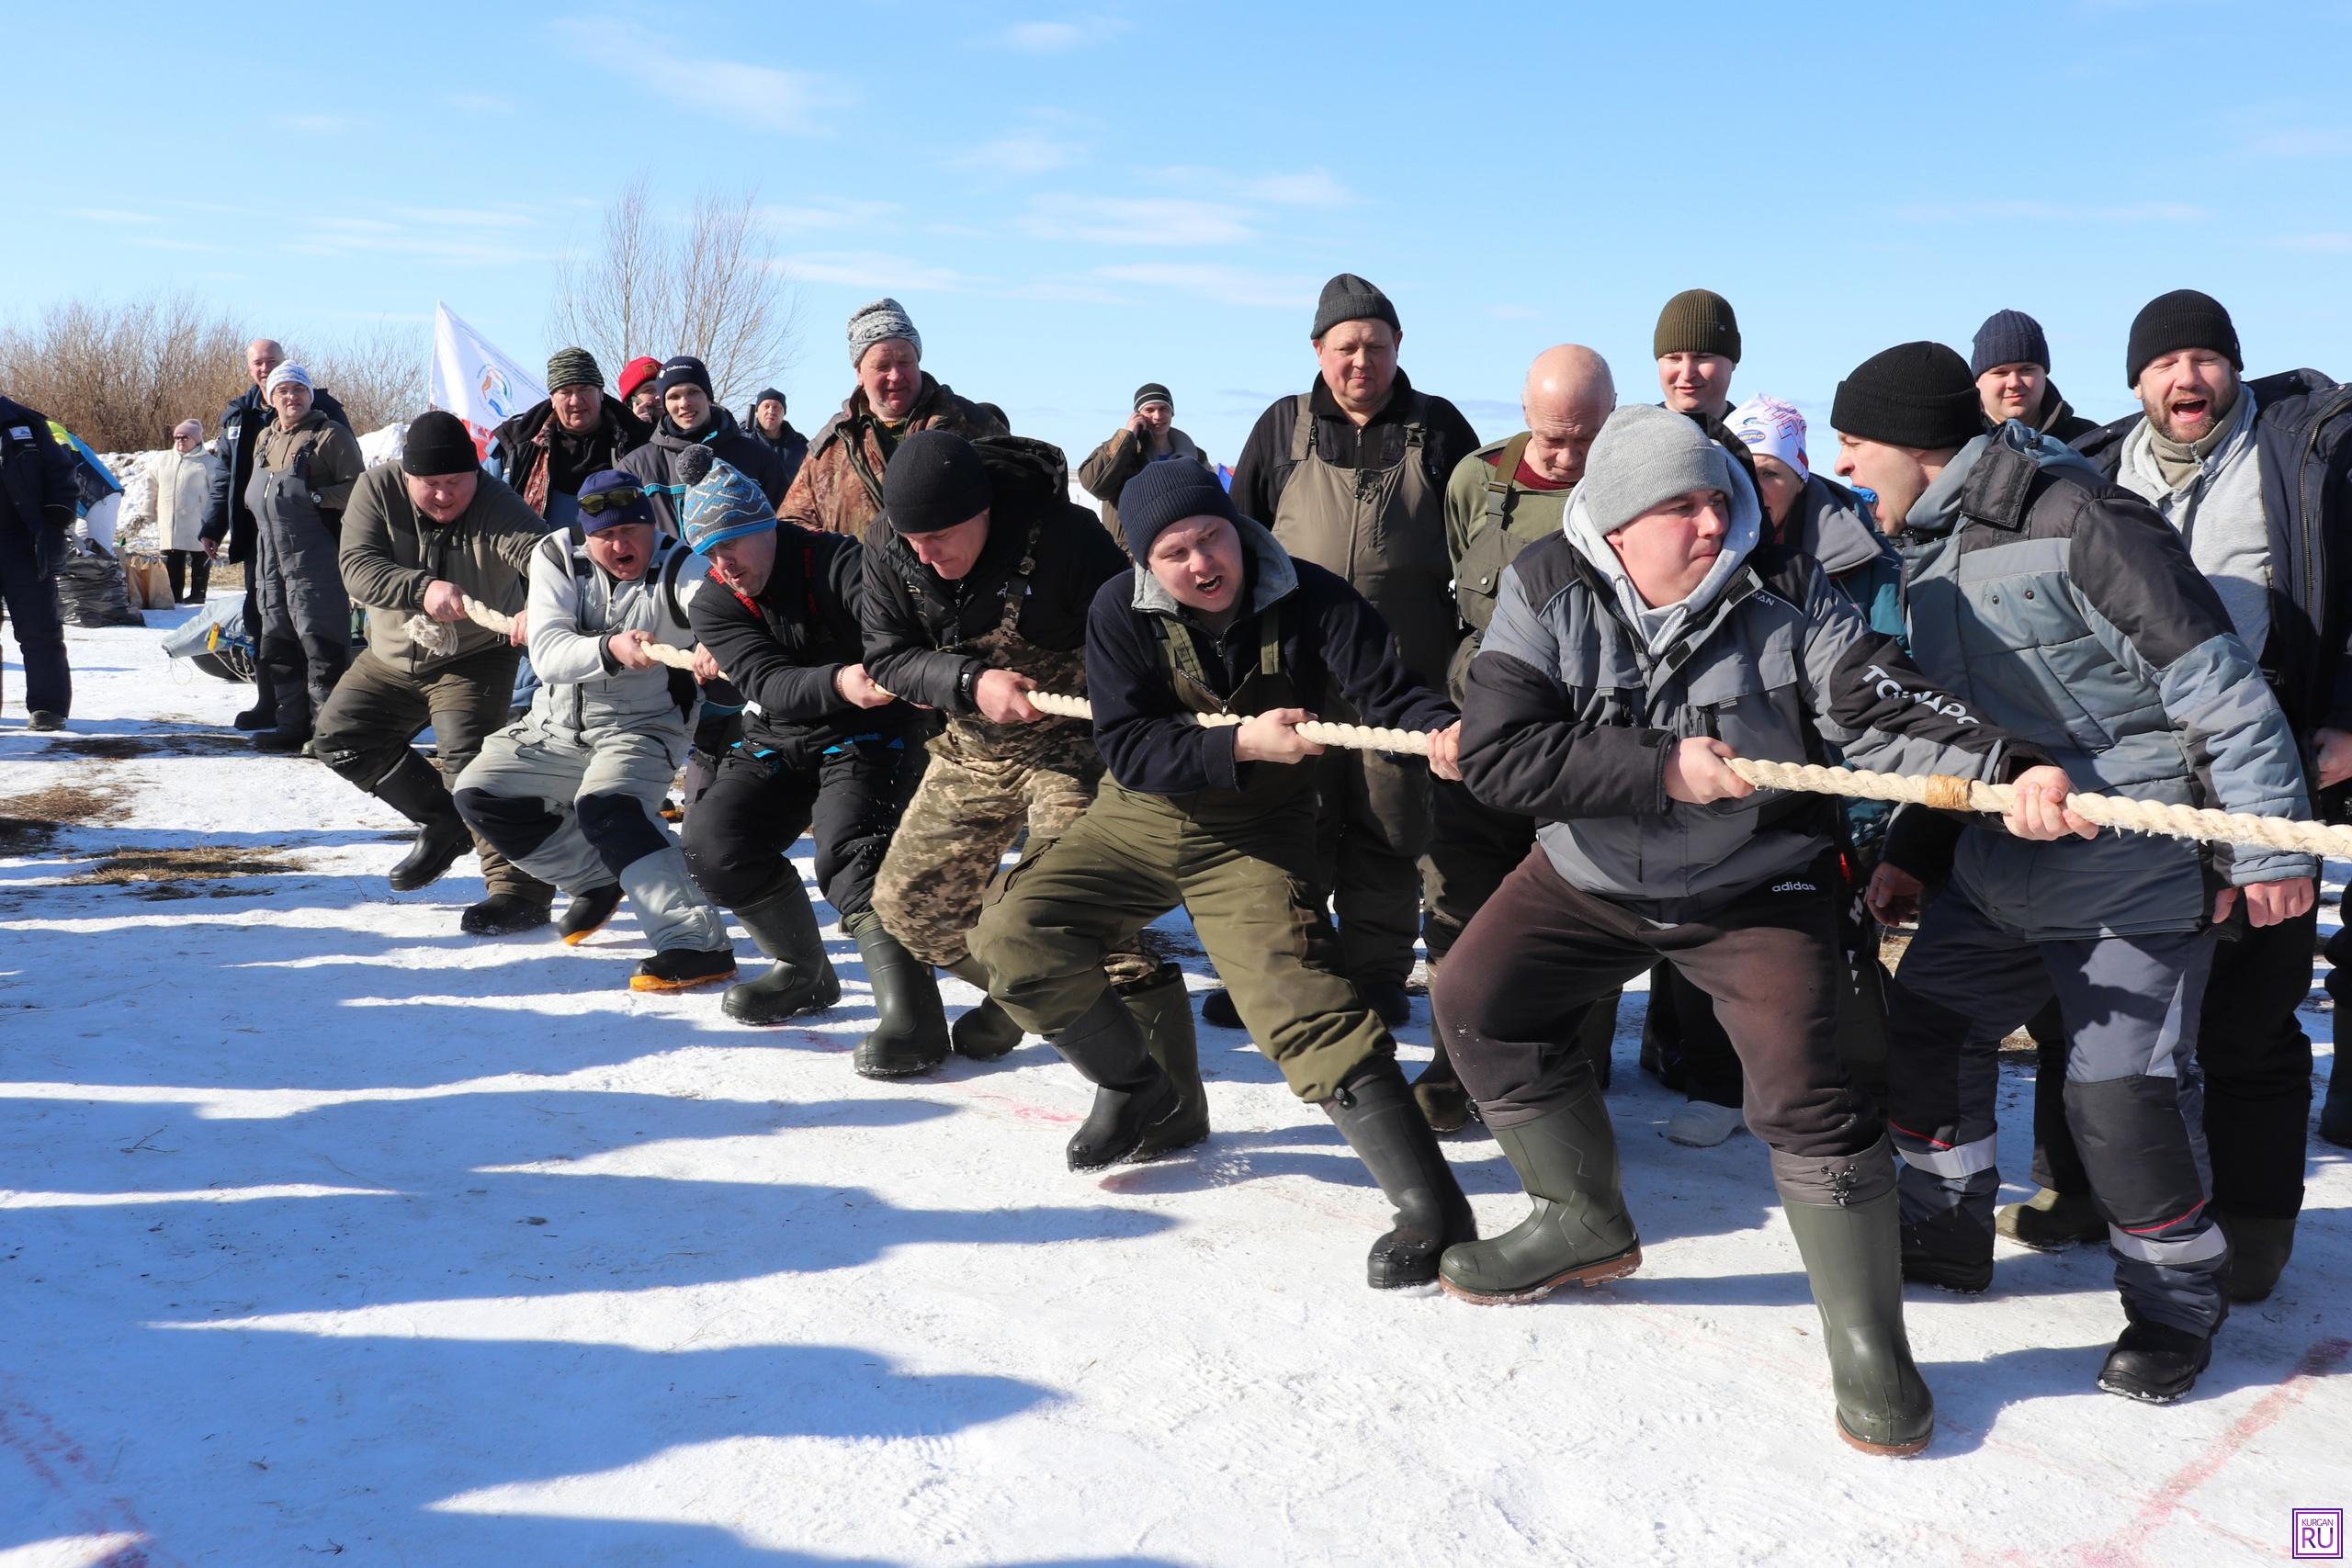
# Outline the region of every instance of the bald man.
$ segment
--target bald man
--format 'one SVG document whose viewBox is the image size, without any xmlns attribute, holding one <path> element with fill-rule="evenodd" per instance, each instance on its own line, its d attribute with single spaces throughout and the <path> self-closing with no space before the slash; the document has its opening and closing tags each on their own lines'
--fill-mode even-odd
<svg viewBox="0 0 2352 1568">
<path fill-rule="evenodd" d="M 222 412 L 216 446 L 221 463 L 214 474 L 199 537 L 207 558 L 217 558 L 225 544 L 231 563 L 246 563 L 254 553 L 258 525 L 244 499 L 260 438 L 277 417 L 263 395 L 270 372 L 287 357 L 283 345 L 274 339 L 255 339 L 245 347 L 244 363 L 252 384 Z M 234 724 L 239 729 L 264 730 L 277 727 L 277 704 L 272 676 L 266 665 L 256 670 L 257 697 L 254 707 L 235 716 Z M 262 622 L 256 594 L 259 573 L 249 569 L 245 574 L 244 626 L 249 636 L 256 635 Z M 323 387 L 313 389 L 312 406 L 333 422 L 350 427 L 347 417 L 337 400 Z"/>
<path fill-rule="evenodd" d="M 1567 496 L 1582 475 L 1586 452 L 1617 401 L 1611 369 L 1597 351 L 1569 343 L 1547 349 L 1532 363 L 1521 394 L 1525 430 L 1468 454 L 1452 470 L 1445 496 L 1446 532 L 1459 615 L 1464 630 L 1448 670 L 1448 694 L 1459 704 L 1468 671 L 1494 613 L 1504 569 L 1525 546 L 1561 534 Z M 1423 939 L 1433 971 L 1473 915 L 1534 845 L 1533 821 L 1481 806 L 1458 782 L 1433 780 L 1431 847 L 1421 862 L 1426 908 Z M 1467 1122 L 1468 1100 L 1445 1053 L 1442 1032 L 1432 1030 L 1437 1054 L 1415 1087 L 1415 1098 L 1434 1129 L 1454 1131 Z M 1613 1007 L 1597 1007 L 1588 1020 L 1587 1030 L 1613 1028 Z"/>
</svg>

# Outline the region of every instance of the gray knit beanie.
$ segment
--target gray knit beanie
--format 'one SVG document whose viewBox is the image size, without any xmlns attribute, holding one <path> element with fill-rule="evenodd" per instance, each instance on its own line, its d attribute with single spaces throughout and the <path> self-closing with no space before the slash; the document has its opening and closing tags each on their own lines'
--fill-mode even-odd
<svg viewBox="0 0 2352 1568">
<path fill-rule="evenodd" d="M 912 344 L 919 362 L 922 355 L 922 339 L 903 307 L 893 299 L 886 297 L 858 308 L 848 320 L 847 336 L 851 360 L 854 367 L 860 364 L 865 352 L 875 344 L 892 338 L 903 338 Z"/>
<path fill-rule="evenodd" d="M 1332 329 L 1346 321 L 1359 320 L 1385 321 L 1394 332 L 1401 333 L 1401 323 L 1393 304 L 1381 289 L 1358 275 L 1344 272 L 1330 278 L 1322 288 L 1309 337 L 1318 342 Z"/>
<path fill-rule="evenodd" d="M 1583 478 L 1576 489 L 1576 500 L 1599 534 L 1608 534 L 1675 497 L 1698 490 L 1715 490 L 1736 497 L 1743 487 L 1735 482 L 1732 459 L 1690 417 L 1654 405 L 1623 405 L 1611 414 L 1589 450 Z"/>
</svg>

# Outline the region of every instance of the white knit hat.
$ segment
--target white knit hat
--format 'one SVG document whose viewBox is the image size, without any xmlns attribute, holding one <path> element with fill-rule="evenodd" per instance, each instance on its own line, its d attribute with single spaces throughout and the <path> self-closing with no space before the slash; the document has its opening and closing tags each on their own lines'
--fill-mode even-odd
<svg viewBox="0 0 2352 1568">
<path fill-rule="evenodd" d="M 303 366 L 289 360 L 282 362 L 273 369 L 267 378 L 264 389 L 266 396 L 272 395 L 277 388 L 289 382 L 299 384 L 307 389 L 314 387 L 310 374 Z"/>
</svg>

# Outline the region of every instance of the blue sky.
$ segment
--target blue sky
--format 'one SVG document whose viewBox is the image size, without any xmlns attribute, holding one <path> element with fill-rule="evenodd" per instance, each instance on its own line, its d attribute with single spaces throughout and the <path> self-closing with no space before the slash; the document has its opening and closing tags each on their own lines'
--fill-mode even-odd
<svg viewBox="0 0 2352 1568">
<path fill-rule="evenodd" d="M 1564 338 L 1600 348 L 1627 399 L 1656 397 L 1648 339 L 1659 303 L 1682 287 L 1713 287 L 1734 300 L 1747 345 L 1734 392 L 1786 395 L 1821 419 L 1838 376 L 1881 346 L 1927 335 L 1962 347 L 1991 310 L 2026 309 L 2049 329 L 2057 383 L 2094 418 L 2128 411 L 2121 362 L 2130 317 L 2153 294 L 2185 285 L 2216 293 L 2235 313 L 2252 373 L 2305 364 L 2352 376 L 2352 6 L 2109 0 L 1960 6 L 963 6 L 918 3 L 607 7 L 554 5 L 309 6 L 228 14 L 182 6 L 46 6 L 10 25 L 11 243 L 0 247 L 0 310 L 20 314 L 56 299 L 187 288 L 277 336 L 318 338 L 427 317 L 438 297 L 527 366 L 544 362 L 554 263 L 636 170 L 681 205 L 697 187 L 757 186 L 797 295 L 802 344 L 784 384 L 797 423 L 811 429 L 850 388 L 841 322 L 865 299 L 895 293 L 924 333 L 927 368 L 1078 457 L 1119 423 L 1139 381 L 1170 384 L 1181 423 L 1227 462 L 1263 403 L 1312 378 L 1306 332 L 1320 280 L 1341 268 L 1366 274 L 1396 299 L 1416 384 L 1454 399 L 1487 436 L 1509 433 L 1526 360 Z"/>
</svg>

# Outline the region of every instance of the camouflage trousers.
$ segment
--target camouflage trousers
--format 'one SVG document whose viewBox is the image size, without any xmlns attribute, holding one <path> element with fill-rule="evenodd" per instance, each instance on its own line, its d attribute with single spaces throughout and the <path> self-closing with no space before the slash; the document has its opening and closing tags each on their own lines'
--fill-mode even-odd
<svg viewBox="0 0 2352 1568">
<path fill-rule="evenodd" d="M 942 968 L 964 960 L 989 887 L 1018 835 L 1026 830 L 1023 862 L 1035 857 L 1087 811 L 1103 770 L 1087 734 L 1074 726 L 1070 743 L 1015 761 L 986 757 L 961 743 L 954 728 L 930 742 L 931 761 L 891 840 L 875 886 L 872 905 L 887 931 L 921 961 Z M 1102 967 L 1113 985 L 1150 980 L 1159 967 L 1132 937 L 1107 955 Z"/>
</svg>

